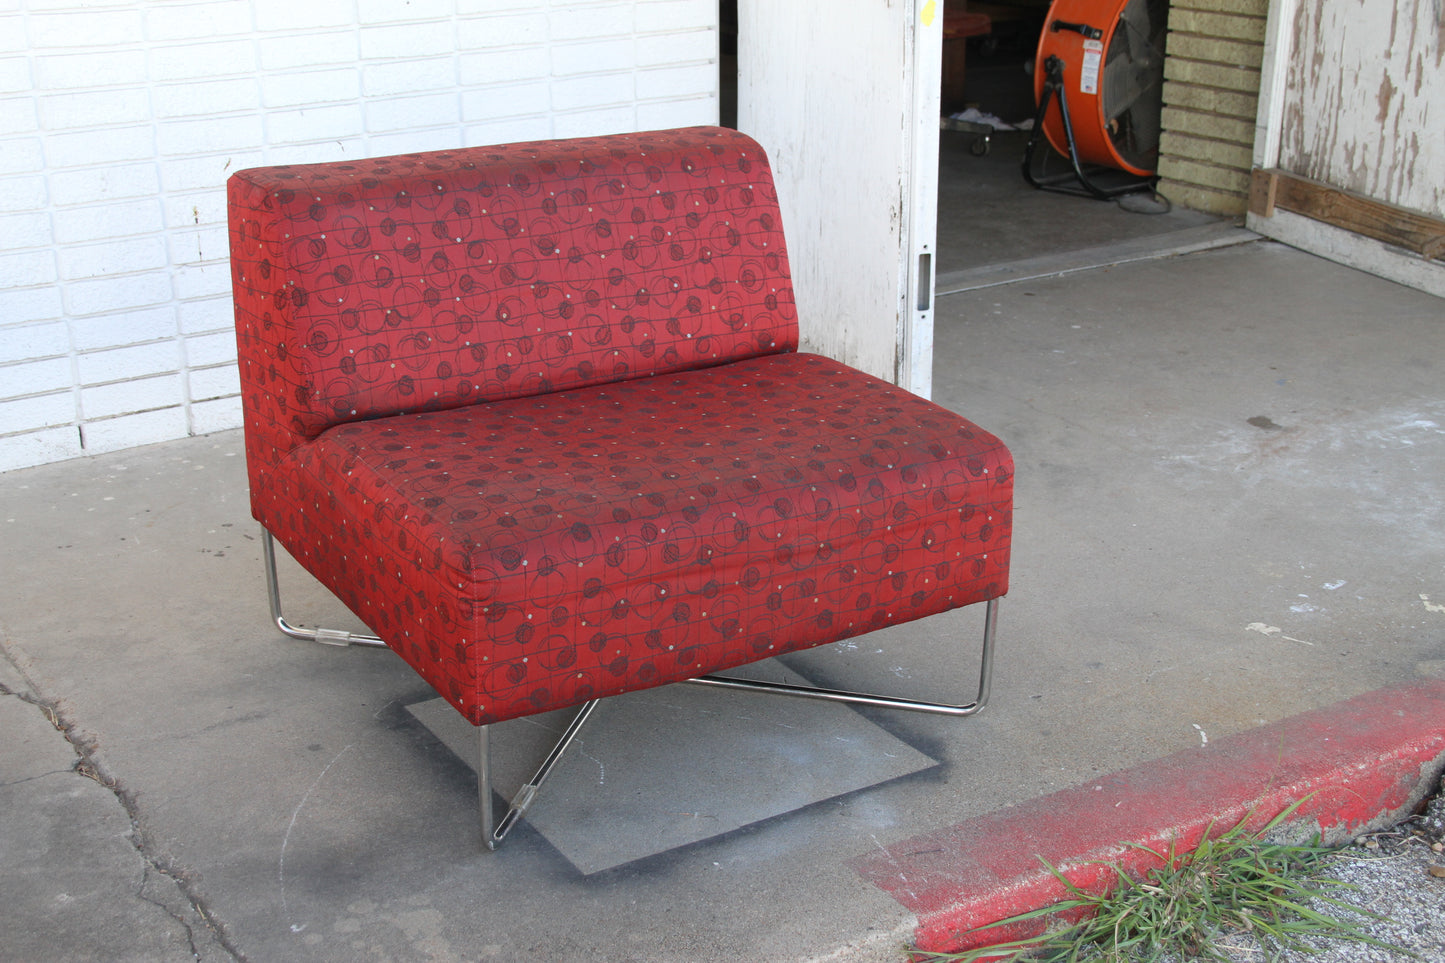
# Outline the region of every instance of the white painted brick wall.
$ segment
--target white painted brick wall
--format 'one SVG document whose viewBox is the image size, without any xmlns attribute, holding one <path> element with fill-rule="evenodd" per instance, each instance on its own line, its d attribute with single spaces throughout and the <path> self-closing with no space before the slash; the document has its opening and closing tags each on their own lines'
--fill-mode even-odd
<svg viewBox="0 0 1445 963">
<path fill-rule="evenodd" d="M 228 174 L 249 166 L 342 159 L 389 153 L 716 122 L 718 105 L 716 0 L 125 0 L 0 0 L 0 471 L 235 427 L 241 423 L 229 289 L 224 187 Z"/>
</svg>

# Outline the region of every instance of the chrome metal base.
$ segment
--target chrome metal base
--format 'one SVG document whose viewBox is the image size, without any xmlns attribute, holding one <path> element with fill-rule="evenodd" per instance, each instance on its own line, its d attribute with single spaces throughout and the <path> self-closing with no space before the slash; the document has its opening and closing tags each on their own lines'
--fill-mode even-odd
<svg viewBox="0 0 1445 963">
<path fill-rule="evenodd" d="M 959 704 L 933 702 L 839 690 L 706 675 L 684 681 L 695 684 L 859 705 L 960 717 L 976 714 L 986 706 L 990 693 L 999 598 L 987 600 L 979 682 L 973 701 Z M 493 851 L 532 805 L 543 782 L 573 742 L 600 700 L 585 702 L 534 775 L 507 804 L 507 812 L 496 821 L 491 774 L 489 726 L 477 726 L 479 737 L 477 764 L 479 815 L 483 843 Z M 385 647 L 386 643 L 377 636 L 341 630 L 295 626 L 287 622 L 282 613 L 273 536 L 262 527 L 262 547 L 271 617 L 277 628 L 288 637 L 327 644 Z"/>
<path fill-rule="evenodd" d="M 990 693 L 999 599 L 986 601 L 985 624 L 978 689 L 973 701 L 961 704 L 941 703 L 839 690 L 708 675 L 683 681 L 693 684 L 844 703 L 959 717 L 977 714 L 986 706 Z M 499 820 L 495 820 L 490 765 L 490 735 L 487 726 L 478 726 L 479 746 L 477 764 L 480 826 L 483 842 L 490 851 L 496 848 L 533 803 L 543 782 L 572 743 L 600 700 L 592 700 L 582 706 L 531 780 L 525 783 L 509 803 L 508 812 Z"/>
</svg>

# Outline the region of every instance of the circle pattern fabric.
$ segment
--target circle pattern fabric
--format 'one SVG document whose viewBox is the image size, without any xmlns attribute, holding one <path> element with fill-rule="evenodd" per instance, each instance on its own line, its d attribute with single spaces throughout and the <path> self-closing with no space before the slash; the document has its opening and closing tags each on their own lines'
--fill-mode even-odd
<svg viewBox="0 0 1445 963">
<path fill-rule="evenodd" d="M 266 389 L 247 421 L 282 450 L 336 423 L 408 411 L 432 410 L 679 370 L 797 347 L 796 318 L 771 172 L 761 148 L 737 132 L 705 128 L 242 171 L 230 183 L 231 252 L 241 362 L 246 379 Z"/>
<path fill-rule="evenodd" d="M 995 597 L 1007 592 L 1013 467 L 1005 447 L 984 430 L 900 389 L 819 356 L 788 353 L 669 376 L 334 427 L 283 465 L 268 495 L 268 513 L 299 534 L 300 560 L 474 722 L 496 721 L 732 667 Z"/>
<path fill-rule="evenodd" d="M 475 725 L 704 674 L 999 596 L 1007 591 L 1013 463 L 999 440 L 954 414 L 837 362 L 799 352 L 785 244 L 768 160 L 756 143 L 733 130 L 701 128 L 242 171 L 229 182 L 233 284 L 253 513 L 269 532 Z"/>
</svg>

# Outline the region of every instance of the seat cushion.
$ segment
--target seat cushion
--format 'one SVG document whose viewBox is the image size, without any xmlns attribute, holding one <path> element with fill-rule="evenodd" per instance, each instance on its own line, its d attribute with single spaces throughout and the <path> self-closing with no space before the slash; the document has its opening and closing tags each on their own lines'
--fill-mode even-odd
<svg viewBox="0 0 1445 963">
<path fill-rule="evenodd" d="M 650 378 L 440 411 L 340 425 L 295 449 L 268 475 L 257 500 L 262 520 L 291 553 L 476 725 L 696 676 L 993 598 L 1007 592 L 1013 462 L 995 437 L 937 405 L 829 359 L 793 352 Z"/>
</svg>

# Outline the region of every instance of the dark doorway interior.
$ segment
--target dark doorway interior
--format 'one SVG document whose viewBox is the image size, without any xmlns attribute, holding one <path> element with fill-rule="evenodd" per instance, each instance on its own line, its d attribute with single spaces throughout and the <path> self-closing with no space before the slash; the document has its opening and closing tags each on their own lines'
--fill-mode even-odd
<svg viewBox="0 0 1445 963">
<path fill-rule="evenodd" d="M 1170 206 L 1146 193 L 1110 202 L 1038 190 L 1024 180 L 1021 164 L 1030 134 L 1027 129 L 998 129 L 990 136 L 987 153 L 979 153 L 976 135 L 963 131 L 941 130 L 938 207 L 937 274 L 939 293 L 998 277 L 992 266 L 1032 263 L 1041 271 L 1065 268 L 1070 260 L 1107 262 L 1122 244 L 1135 252 L 1170 245 L 1185 232 L 1198 232 L 1218 223 L 1218 218 Z M 1033 65 L 1048 11 L 1048 0 L 1000 0 L 990 3 L 968 3 L 965 10 L 989 16 L 990 32 L 965 40 L 963 83 L 945 73 L 943 104 L 956 110 L 970 107 L 1013 128 L 1030 126 L 1035 113 Z M 1042 140 L 1036 149 L 1037 168 L 1045 173 L 1067 171 L 1069 162 Z M 955 0 L 947 9 L 958 10 L 963 0 Z"/>
<path fill-rule="evenodd" d="M 738 29 L 738 0 L 719 0 L 719 37 L 720 125 L 735 129 L 737 124 L 737 96 L 738 78 L 737 55 Z"/>
<path fill-rule="evenodd" d="M 1201 228 L 1218 220 L 1210 216 L 1156 204 L 1106 202 L 1041 191 L 1027 185 L 1020 167 L 1029 131 L 999 128 L 989 138 L 987 153 L 979 154 L 973 133 L 940 130 L 936 274 L 939 294 L 977 282 L 979 273 L 996 265 L 1037 261 L 1084 251 L 1083 258 L 1121 243 L 1148 244 L 1148 238 Z M 1032 66 L 1050 0 L 998 0 L 989 4 L 950 0 L 946 9 L 982 13 L 990 20 L 988 33 L 944 42 L 945 87 L 939 97 L 947 115 L 970 107 L 1013 128 L 1032 121 L 1035 109 Z M 734 128 L 737 122 L 739 0 L 719 0 L 720 124 Z M 1038 150 L 1052 170 L 1063 170 L 1068 162 L 1043 143 Z"/>
</svg>

